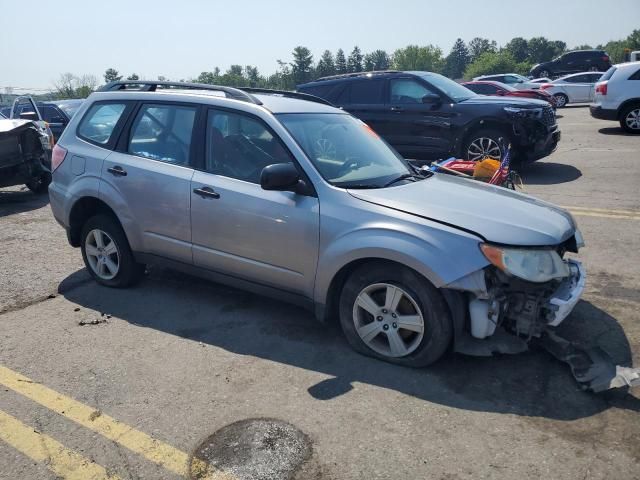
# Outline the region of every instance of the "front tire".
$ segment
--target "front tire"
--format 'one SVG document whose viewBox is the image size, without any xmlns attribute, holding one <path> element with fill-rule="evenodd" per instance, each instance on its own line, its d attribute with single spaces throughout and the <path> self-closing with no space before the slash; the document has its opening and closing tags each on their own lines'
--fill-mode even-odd
<svg viewBox="0 0 640 480">
<path fill-rule="evenodd" d="M 502 147 L 503 144 L 507 145 L 511 142 L 507 135 L 498 130 L 486 129 L 481 129 L 470 135 L 463 148 L 463 157 L 468 160 L 479 161 L 489 157 L 501 161 L 503 152 Z"/>
<path fill-rule="evenodd" d="M 541 70 L 538 74 L 537 78 L 550 78 L 550 72 L 547 70 Z"/>
<path fill-rule="evenodd" d="M 88 271 L 97 282 L 108 287 L 123 288 L 131 285 L 140 279 L 144 272 L 145 266 L 136 262 L 134 258 L 126 236 L 119 222 L 109 215 L 100 214 L 89 218 L 83 226 L 81 234 L 81 248 L 83 260 Z"/>
<path fill-rule="evenodd" d="M 568 104 L 569 100 L 567 96 L 567 95 L 560 93 L 553 95 L 556 100 L 556 107 L 558 108 L 562 108 L 566 106 Z"/>
<path fill-rule="evenodd" d="M 640 104 L 636 104 L 628 107 L 624 109 L 621 113 L 619 122 L 621 126 L 626 132 L 634 134 L 640 134 Z"/>
<path fill-rule="evenodd" d="M 388 262 L 377 262 L 364 265 L 354 270 L 345 283 L 341 293 L 339 307 L 341 326 L 349 344 L 360 353 L 392 363 L 412 367 L 424 367 L 438 360 L 444 353 L 451 342 L 452 334 L 452 323 L 448 309 L 442 296 L 430 282 L 409 268 Z"/>
</svg>

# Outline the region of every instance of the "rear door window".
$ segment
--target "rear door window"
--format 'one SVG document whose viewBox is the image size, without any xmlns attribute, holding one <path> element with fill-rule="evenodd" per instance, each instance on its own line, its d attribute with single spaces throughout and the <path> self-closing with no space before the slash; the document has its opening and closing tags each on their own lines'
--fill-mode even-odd
<svg viewBox="0 0 640 480">
<path fill-rule="evenodd" d="M 112 137 L 117 125 L 121 119 L 127 106 L 126 102 L 97 102 L 91 106 L 83 118 L 77 130 L 77 135 L 81 138 L 97 145 L 105 146 L 112 143 Z"/>
<path fill-rule="evenodd" d="M 383 99 L 384 79 L 368 79 L 370 80 L 357 81 L 351 84 L 351 93 L 350 104 L 379 104 L 383 103 Z"/>
<path fill-rule="evenodd" d="M 390 82 L 390 93 L 391 103 L 398 104 L 421 104 L 423 96 L 436 93 L 434 92 L 424 85 L 412 79 L 400 78 L 402 79 L 392 79 Z"/>
<path fill-rule="evenodd" d="M 189 161 L 193 129 L 197 108 L 189 106 L 162 104 L 143 104 L 132 124 L 128 147 L 128 153 L 135 155 L 177 165 L 187 165 Z"/>
</svg>

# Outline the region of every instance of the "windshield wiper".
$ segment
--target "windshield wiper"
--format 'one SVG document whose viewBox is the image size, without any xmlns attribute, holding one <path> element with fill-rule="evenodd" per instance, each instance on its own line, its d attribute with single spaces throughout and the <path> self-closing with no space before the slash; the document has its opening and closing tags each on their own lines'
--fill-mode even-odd
<svg viewBox="0 0 640 480">
<path fill-rule="evenodd" d="M 411 178 L 415 180 L 415 175 L 410 173 L 406 173 L 399 176 L 383 185 L 383 188 L 390 186 L 395 183 L 403 180 Z"/>
</svg>

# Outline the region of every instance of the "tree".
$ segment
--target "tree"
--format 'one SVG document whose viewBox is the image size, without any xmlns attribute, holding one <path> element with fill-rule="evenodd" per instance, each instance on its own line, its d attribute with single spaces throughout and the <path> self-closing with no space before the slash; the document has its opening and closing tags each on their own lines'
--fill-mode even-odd
<svg viewBox="0 0 640 480">
<path fill-rule="evenodd" d="M 364 69 L 367 71 L 385 70 L 389 69 L 391 61 L 386 51 L 382 50 L 376 50 L 364 56 Z"/>
<path fill-rule="evenodd" d="M 291 71 L 295 85 L 304 83 L 310 80 L 312 71 L 313 57 L 309 49 L 302 46 L 294 47 L 293 54 L 293 61 L 291 64 Z"/>
<path fill-rule="evenodd" d="M 316 77 L 321 77 L 333 75 L 336 73 L 336 69 L 333 54 L 329 50 L 325 50 L 317 64 L 316 69 Z"/>
<path fill-rule="evenodd" d="M 504 49 L 511 54 L 516 62 L 523 62 L 527 60 L 528 54 L 528 44 L 527 40 L 521 37 L 515 37 L 505 45 Z"/>
<path fill-rule="evenodd" d="M 445 60 L 444 73 L 451 78 L 456 79 L 462 78 L 465 70 L 469 62 L 469 52 L 464 42 L 461 38 L 458 38 L 454 44 L 451 51 Z"/>
<path fill-rule="evenodd" d="M 122 76 L 120 76 L 118 71 L 112 68 L 107 68 L 109 69 L 105 70 L 104 77 L 105 83 L 109 83 L 114 81 L 118 81 L 122 79 Z"/>
<path fill-rule="evenodd" d="M 347 73 L 347 64 L 343 49 L 338 49 L 336 53 L 335 61 L 335 65 L 336 73 L 338 74 L 342 74 Z"/>
<path fill-rule="evenodd" d="M 503 50 L 499 52 L 486 52 L 481 55 L 466 68 L 464 78 L 469 79 L 482 75 L 495 74 L 509 72 L 524 74 L 528 72 L 530 65 L 527 63 L 517 63 L 509 51 Z"/>
<path fill-rule="evenodd" d="M 61 74 L 58 81 L 54 82 L 55 90 L 55 96 L 60 99 L 77 98 L 85 98 L 93 92 L 98 84 L 97 78 L 93 75 L 88 75 L 86 74 L 79 77 L 71 73 L 67 72 L 68 73 Z"/>
<path fill-rule="evenodd" d="M 550 41 L 544 37 L 533 37 L 528 42 L 528 53 L 529 51 L 528 59 L 531 63 L 535 64 L 549 61 L 563 53 L 566 48 L 566 43 L 561 41 Z"/>
<path fill-rule="evenodd" d="M 393 65 L 396 70 L 418 70 L 436 72 L 442 71 L 444 62 L 441 49 L 432 45 L 422 47 L 415 45 L 410 45 L 406 47 L 396 50 L 393 55 Z"/>
<path fill-rule="evenodd" d="M 352 51 L 347 60 L 347 72 L 351 73 L 360 72 L 363 70 L 363 56 L 361 51 L 358 46 L 355 46 Z"/>
<path fill-rule="evenodd" d="M 244 75 L 250 87 L 258 87 L 261 82 L 261 78 L 257 67 L 248 65 L 249 66 L 245 66 Z"/>
<path fill-rule="evenodd" d="M 469 42 L 468 50 L 469 48 L 470 59 L 472 62 L 485 52 L 496 52 L 497 48 L 497 45 L 495 41 L 479 37 L 476 37 Z"/>
<path fill-rule="evenodd" d="M 135 73 L 132 73 L 131 75 L 127 77 L 127 80 L 131 80 L 134 81 L 139 80 L 139 76 Z"/>
</svg>

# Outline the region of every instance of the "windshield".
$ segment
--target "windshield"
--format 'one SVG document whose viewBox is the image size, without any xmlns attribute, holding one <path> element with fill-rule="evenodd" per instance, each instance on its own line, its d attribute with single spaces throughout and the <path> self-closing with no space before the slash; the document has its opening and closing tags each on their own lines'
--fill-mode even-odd
<svg viewBox="0 0 640 480">
<path fill-rule="evenodd" d="M 82 101 L 76 101 L 74 102 L 70 101 L 68 102 L 62 102 L 58 104 L 58 107 L 70 118 L 74 117 L 73 116 L 82 104 Z"/>
<path fill-rule="evenodd" d="M 467 88 L 441 75 L 433 73 L 421 74 L 420 75 L 425 80 L 456 102 L 462 101 L 476 96 L 476 94 Z"/>
<path fill-rule="evenodd" d="M 338 114 L 278 114 L 278 118 L 304 151 L 324 179 L 333 185 L 346 188 L 381 188 L 398 177 L 413 173 L 405 160 L 382 139 L 366 124 L 350 115 L 337 113 Z"/>
</svg>

